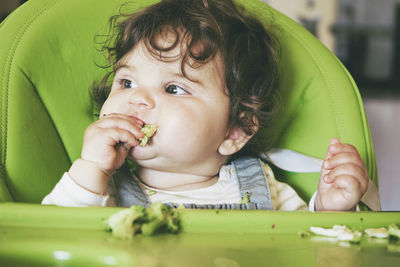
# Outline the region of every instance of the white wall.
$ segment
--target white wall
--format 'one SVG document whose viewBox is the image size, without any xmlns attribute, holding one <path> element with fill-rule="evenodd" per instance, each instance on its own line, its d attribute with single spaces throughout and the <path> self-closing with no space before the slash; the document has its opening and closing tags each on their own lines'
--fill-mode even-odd
<svg viewBox="0 0 400 267">
<path fill-rule="evenodd" d="M 400 211 L 400 98 L 393 98 L 384 97 L 380 98 L 368 98 L 364 100 L 365 109 L 367 114 L 372 134 L 378 168 L 379 187 L 382 209 L 387 211 L 390 210 Z"/>
</svg>

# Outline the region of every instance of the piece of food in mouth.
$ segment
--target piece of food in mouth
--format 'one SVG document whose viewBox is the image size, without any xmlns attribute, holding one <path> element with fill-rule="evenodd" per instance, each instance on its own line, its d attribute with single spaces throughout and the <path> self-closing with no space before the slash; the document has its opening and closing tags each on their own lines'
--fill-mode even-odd
<svg viewBox="0 0 400 267">
<path fill-rule="evenodd" d="M 150 142 L 151 137 L 154 135 L 157 130 L 157 125 L 155 124 L 145 124 L 141 130 L 144 134 L 144 136 L 143 138 L 139 138 L 140 146 L 144 147 L 145 146 L 149 144 Z"/>
</svg>

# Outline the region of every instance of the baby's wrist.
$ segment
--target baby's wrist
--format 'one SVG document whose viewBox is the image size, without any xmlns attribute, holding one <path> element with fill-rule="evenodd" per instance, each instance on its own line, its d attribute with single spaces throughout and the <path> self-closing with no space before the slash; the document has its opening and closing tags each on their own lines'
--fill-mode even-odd
<svg viewBox="0 0 400 267">
<path fill-rule="evenodd" d="M 106 169 L 101 167 L 97 162 L 83 158 L 84 157 L 82 157 L 78 159 L 74 162 L 78 161 L 80 165 L 81 164 L 82 164 L 89 168 L 93 168 L 95 170 L 102 172 L 104 176 L 110 177 L 116 172 L 114 171 L 106 170 Z"/>
<path fill-rule="evenodd" d="M 317 191 L 314 203 L 314 210 L 317 211 L 321 211 L 323 210 L 320 198 L 319 199 L 319 195 Z"/>
<path fill-rule="evenodd" d="M 350 208 L 346 207 L 340 207 L 324 203 L 328 205 L 324 205 L 323 201 L 322 201 L 318 192 L 317 192 L 315 197 L 314 204 L 314 211 L 357 211 L 358 209 L 358 203 L 354 206 Z"/>
<path fill-rule="evenodd" d="M 113 174 L 106 171 L 101 168 L 94 162 L 80 158 L 75 160 L 69 170 L 69 175 L 73 181 L 86 190 L 96 194 L 106 194 L 108 186 L 108 181 Z"/>
</svg>

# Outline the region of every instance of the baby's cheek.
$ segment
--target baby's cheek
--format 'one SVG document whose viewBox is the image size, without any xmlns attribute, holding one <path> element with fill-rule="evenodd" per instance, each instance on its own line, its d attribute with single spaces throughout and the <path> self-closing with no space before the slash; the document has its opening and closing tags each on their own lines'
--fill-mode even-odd
<svg viewBox="0 0 400 267">
<path fill-rule="evenodd" d="M 186 152 L 190 151 L 193 153 L 204 153 L 197 150 L 213 150 L 216 145 L 223 136 L 224 134 L 220 126 L 215 124 L 216 119 L 205 111 L 201 112 L 191 112 L 187 110 L 178 112 L 174 112 L 174 116 L 164 117 L 159 124 L 159 129 L 156 135 L 160 140 L 159 141 L 167 144 L 172 149 L 175 151 L 182 151 Z"/>
<path fill-rule="evenodd" d="M 198 134 L 198 129 L 195 129 L 195 122 L 192 126 L 188 124 L 179 123 L 175 124 L 176 123 L 169 123 L 166 127 L 162 128 L 160 127 L 158 132 L 154 138 L 157 138 L 161 145 L 166 146 L 166 149 L 176 152 L 187 152 L 191 150 L 195 149 L 196 143 L 201 142 L 200 137 Z"/>
<path fill-rule="evenodd" d="M 183 115 L 179 115 L 175 114 L 167 117 L 163 119 L 159 126 L 159 131 L 163 133 L 163 136 L 171 140 L 171 141 L 176 139 L 184 141 L 184 139 L 189 137 L 191 135 L 195 134 L 197 130 L 195 121 L 197 120 L 192 117 Z"/>
<path fill-rule="evenodd" d="M 187 146 L 192 142 L 190 140 L 192 136 L 190 132 L 188 131 L 170 128 L 163 130 L 162 132 L 161 129 L 154 138 L 156 139 L 157 138 L 160 143 L 170 148 L 168 149 L 177 150 L 182 149 Z"/>
</svg>

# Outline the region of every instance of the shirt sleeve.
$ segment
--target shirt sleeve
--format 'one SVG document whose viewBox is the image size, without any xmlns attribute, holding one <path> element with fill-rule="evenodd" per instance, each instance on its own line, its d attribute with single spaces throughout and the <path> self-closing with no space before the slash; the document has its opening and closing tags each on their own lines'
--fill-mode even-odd
<svg viewBox="0 0 400 267">
<path fill-rule="evenodd" d="M 113 201 L 109 201 L 110 199 L 109 194 L 105 195 L 96 194 L 85 189 L 74 182 L 67 172 L 66 172 L 50 193 L 42 200 L 42 205 L 50 205 L 65 206 L 76 207 L 99 206 L 108 206 Z"/>
<path fill-rule="evenodd" d="M 317 191 L 316 191 L 311 198 L 309 202 L 308 209 L 309 207 L 309 211 L 314 212 L 315 212 L 315 200 L 317 193 Z"/>
</svg>

